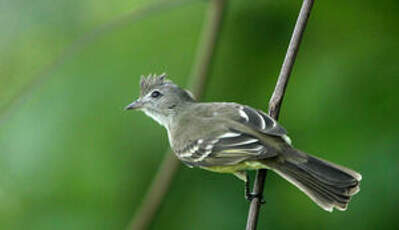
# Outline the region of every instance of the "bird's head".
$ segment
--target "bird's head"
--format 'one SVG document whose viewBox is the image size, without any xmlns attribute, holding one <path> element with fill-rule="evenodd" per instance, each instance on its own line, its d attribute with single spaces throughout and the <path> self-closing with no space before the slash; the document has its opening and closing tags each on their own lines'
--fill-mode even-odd
<svg viewBox="0 0 399 230">
<path fill-rule="evenodd" d="M 171 81 L 166 79 L 167 75 L 166 74 L 162 74 L 158 76 L 149 74 L 147 77 L 142 76 L 140 83 L 140 87 L 141 91 L 140 96 L 137 100 L 125 107 L 125 110 L 142 110 L 149 116 L 161 124 L 161 125 L 166 126 L 171 119 L 181 110 L 184 109 L 184 106 L 195 101 L 194 96 L 193 98 L 192 93 L 187 90 L 181 88 L 175 84 Z"/>
</svg>

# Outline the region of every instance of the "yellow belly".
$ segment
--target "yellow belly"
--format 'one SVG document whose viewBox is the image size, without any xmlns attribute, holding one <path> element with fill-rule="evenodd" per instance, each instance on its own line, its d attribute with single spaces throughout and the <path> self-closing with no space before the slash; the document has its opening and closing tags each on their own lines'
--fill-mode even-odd
<svg viewBox="0 0 399 230">
<path fill-rule="evenodd" d="M 263 162 L 255 161 L 245 161 L 247 162 L 242 162 L 238 164 L 234 165 L 221 166 L 201 167 L 202 168 L 206 170 L 219 173 L 233 173 L 241 171 L 250 170 L 265 169 L 269 168 L 264 164 L 261 163 Z"/>
</svg>

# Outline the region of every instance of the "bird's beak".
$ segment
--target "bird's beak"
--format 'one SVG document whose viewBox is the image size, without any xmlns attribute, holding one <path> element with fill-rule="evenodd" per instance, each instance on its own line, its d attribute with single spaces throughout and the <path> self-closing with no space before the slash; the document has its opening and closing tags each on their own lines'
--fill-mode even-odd
<svg viewBox="0 0 399 230">
<path fill-rule="evenodd" d="M 143 107 L 143 102 L 139 99 L 135 101 L 125 107 L 125 110 L 132 110 L 139 109 Z"/>
</svg>

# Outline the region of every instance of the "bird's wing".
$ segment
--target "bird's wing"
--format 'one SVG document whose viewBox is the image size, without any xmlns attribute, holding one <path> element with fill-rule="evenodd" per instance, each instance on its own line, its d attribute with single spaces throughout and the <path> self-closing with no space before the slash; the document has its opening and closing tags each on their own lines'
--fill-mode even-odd
<svg viewBox="0 0 399 230">
<path fill-rule="evenodd" d="M 254 136 L 232 129 L 226 131 L 217 135 L 213 135 L 205 139 L 198 139 L 193 141 L 181 149 L 174 149 L 179 159 L 189 165 L 196 166 L 217 166 L 234 165 L 246 160 L 254 160 L 274 156 L 277 154 L 273 151 L 269 151 L 268 147 L 261 143 L 259 139 Z"/>
<path fill-rule="evenodd" d="M 184 145 L 174 149 L 179 159 L 189 165 L 198 166 L 217 166 L 234 165 L 247 160 L 252 160 L 263 159 L 276 156 L 278 154 L 277 145 L 284 142 L 290 143 L 285 130 L 273 119 L 268 115 L 263 112 L 250 107 L 234 103 L 201 103 L 195 108 L 197 121 L 194 126 L 191 126 L 192 129 L 198 129 L 197 132 L 192 132 L 193 135 L 188 138 L 187 141 L 181 141 Z M 194 122 L 187 122 L 185 128 L 189 126 Z"/>
<path fill-rule="evenodd" d="M 274 136 L 278 136 L 282 137 L 287 135 L 287 131 L 272 118 L 267 114 L 259 110 L 246 106 L 236 104 L 233 105 L 240 117 L 238 120 L 239 122 L 252 128 L 262 133 Z"/>
</svg>

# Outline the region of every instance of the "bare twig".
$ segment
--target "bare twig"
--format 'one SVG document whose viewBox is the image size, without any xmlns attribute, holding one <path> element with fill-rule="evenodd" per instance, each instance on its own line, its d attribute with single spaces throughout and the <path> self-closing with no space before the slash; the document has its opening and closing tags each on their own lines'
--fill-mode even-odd
<svg viewBox="0 0 399 230">
<path fill-rule="evenodd" d="M 218 38 L 220 34 L 223 16 L 226 6 L 226 0 L 210 0 L 208 11 L 202 34 L 202 38 L 197 51 L 197 55 L 192 72 L 189 87 L 197 98 L 200 98 L 203 94 L 215 51 Z M 177 168 L 179 164 L 177 158 L 169 150 L 166 154 L 156 175 L 140 207 L 129 225 L 128 229 L 137 230 L 147 229 L 150 223 L 157 211 L 171 183 Z"/>
<path fill-rule="evenodd" d="M 274 119 L 278 119 L 281 106 L 285 93 L 287 85 L 296 57 L 299 47 L 313 4 L 314 0 L 304 0 L 292 35 L 289 45 L 280 73 L 279 77 L 277 82 L 272 96 L 269 103 L 269 113 Z M 259 198 L 254 198 L 251 202 L 249 210 L 246 229 L 249 230 L 255 230 L 257 225 L 261 201 Z M 254 194 L 263 194 L 265 180 L 267 173 L 267 169 L 261 169 L 263 170 L 258 170 L 254 184 L 253 191 Z"/>
<path fill-rule="evenodd" d="M 164 197 L 168 190 L 170 185 L 179 165 L 178 161 L 171 150 L 167 150 L 165 154 L 164 158 L 159 168 L 157 173 L 154 178 L 143 200 L 141 205 L 134 215 L 127 228 L 133 230 L 140 230 L 147 229 L 156 213 Z"/>
</svg>

